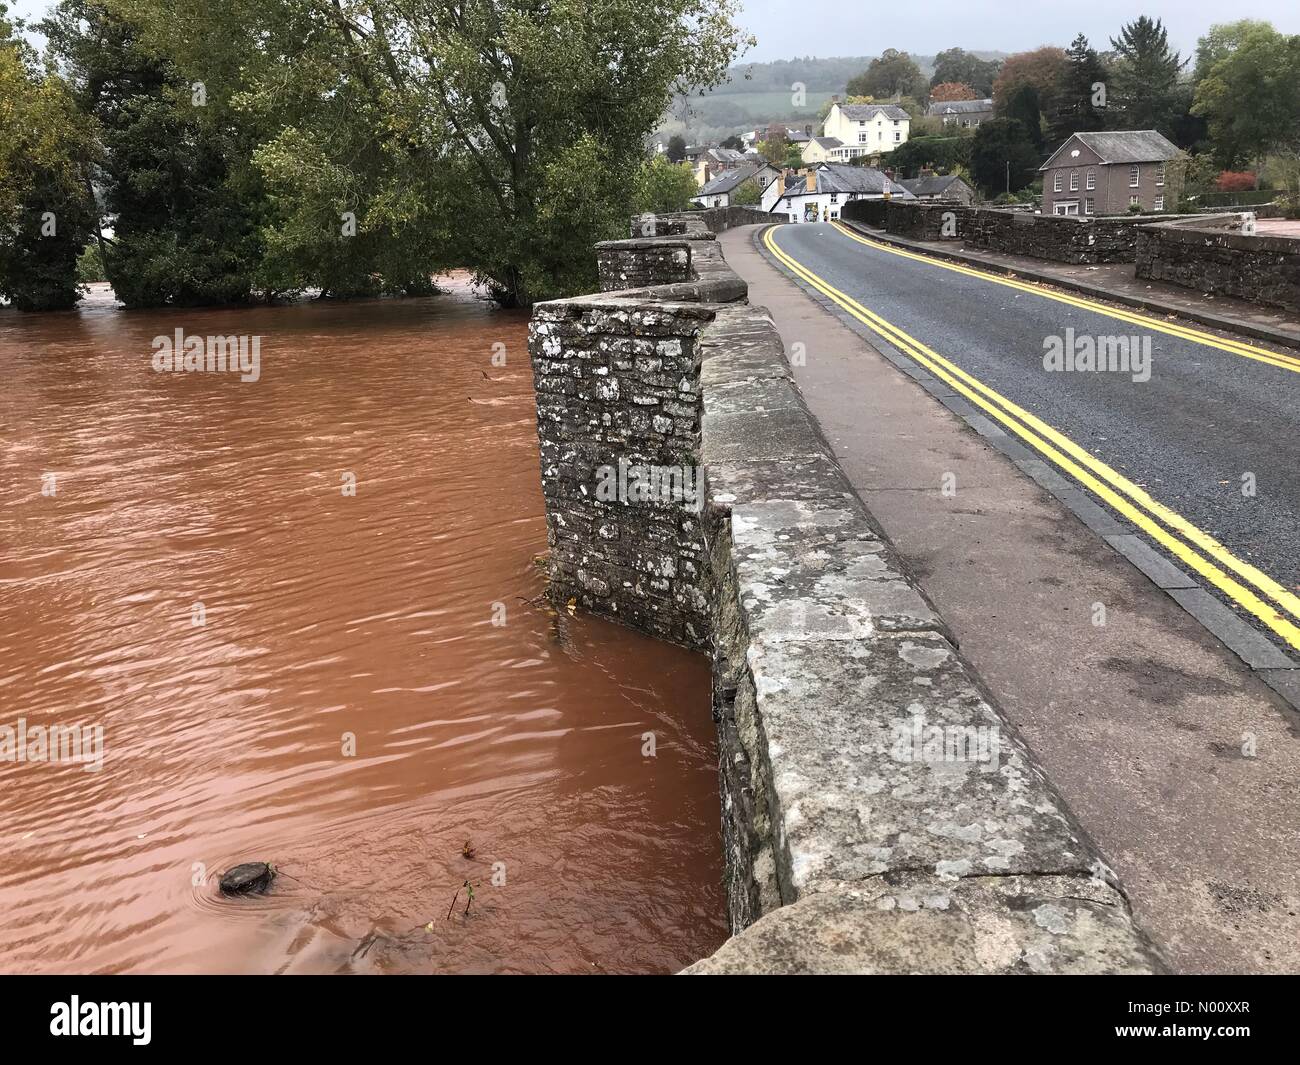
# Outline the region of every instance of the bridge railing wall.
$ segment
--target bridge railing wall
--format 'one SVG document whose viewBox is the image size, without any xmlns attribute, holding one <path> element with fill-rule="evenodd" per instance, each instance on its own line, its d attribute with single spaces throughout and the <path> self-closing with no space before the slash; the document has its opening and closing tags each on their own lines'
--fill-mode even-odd
<svg viewBox="0 0 1300 1065">
<path fill-rule="evenodd" d="M 705 219 L 664 220 L 660 233 L 598 246 L 603 293 L 536 305 L 529 340 L 535 380 L 552 595 L 586 610 L 710 654 L 720 753 L 720 790 L 731 940 L 690 972 L 1149 972 L 1161 963 L 1133 924 L 1126 898 L 1008 723 L 983 693 L 940 619 L 858 499 L 801 398 L 770 315 L 746 302 L 746 285 L 726 264 Z M 658 468 L 660 481 L 633 474 Z M 650 499 L 632 487 L 649 483 Z"/>
<path fill-rule="evenodd" d="M 1138 230 L 1136 277 L 1168 282 L 1206 293 L 1227 295 L 1300 313 L 1300 238 L 1277 235 L 1245 235 L 1240 230 L 1245 215 L 1238 212 L 1144 226 Z"/>
</svg>

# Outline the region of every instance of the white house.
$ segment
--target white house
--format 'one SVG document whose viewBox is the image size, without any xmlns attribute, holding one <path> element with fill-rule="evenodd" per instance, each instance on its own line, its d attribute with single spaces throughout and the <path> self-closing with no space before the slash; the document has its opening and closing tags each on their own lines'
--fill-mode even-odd
<svg viewBox="0 0 1300 1065">
<path fill-rule="evenodd" d="M 832 152 L 843 147 L 843 143 L 837 137 L 815 137 L 809 139 L 802 147 L 801 155 L 803 162 L 807 165 L 811 165 L 829 161 L 841 161 L 837 158 L 832 156 Z"/>
<path fill-rule="evenodd" d="M 770 187 L 775 186 L 781 177 L 781 171 L 769 163 L 763 162 L 747 162 L 726 171 L 703 186 L 695 196 L 691 198 L 692 202 L 706 208 L 731 206 L 737 189 L 742 185 L 751 181 L 756 184 L 760 192 L 760 203 Z"/>
<path fill-rule="evenodd" d="M 765 190 L 761 205 L 764 210 L 791 222 L 812 222 L 838 219 L 843 204 L 857 199 L 882 199 L 888 194 L 892 199 L 911 200 L 916 198 L 905 188 L 878 170 L 862 166 L 831 163 L 823 163 L 790 180 L 783 177 Z"/>
<path fill-rule="evenodd" d="M 841 142 L 839 146 L 827 150 L 831 161 L 846 162 L 855 157 L 887 153 L 908 140 L 910 129 L 910 115 L 899 106 L 890 104 L 844 104 L 834 102 L 824 124 L 822 137 L 837 139 Z"/>
</svg>

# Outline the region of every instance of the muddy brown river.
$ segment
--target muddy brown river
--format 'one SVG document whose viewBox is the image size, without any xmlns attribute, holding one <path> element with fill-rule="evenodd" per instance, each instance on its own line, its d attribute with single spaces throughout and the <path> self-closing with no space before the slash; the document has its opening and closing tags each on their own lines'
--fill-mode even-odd
<svg viewBox="0 0 1300 1065">
<path fill-rule="evenodd" d="M 546 549 L 525 315 L 496 311 L 457 280 L 432 299 L 199 311 L 124 312 L 100 289 L 75 313 L 26 316 L 0 308 L 0 972 L 669 972 L 713 950 L 725 937 L 715 747 L 706 659 L 544 603 L 537 557 Z M 181 329 L 186 336 L 261 336 L 258 380 L 227 371 L 156 372 L 154 341 Z M 272 861 L 280 874 L 268 896 L 224 899 L 216 877 L 241 861 Z"/>
</svg>

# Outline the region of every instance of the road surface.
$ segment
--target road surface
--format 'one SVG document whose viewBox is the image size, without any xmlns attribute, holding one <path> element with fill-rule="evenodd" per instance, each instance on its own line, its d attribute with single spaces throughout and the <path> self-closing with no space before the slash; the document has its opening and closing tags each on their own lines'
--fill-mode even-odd
<svg viewBox="0 0 1300 1065">
<path fill-rule="evenodd" d="M 750 302 L 769 308 L 792 357 L 796 380 L 857 490 L 951 627 L 965 654 L 1130 891 L 1135 913 L 1177 970 L 1300 972 L 1300 718 L 1263 680 L 1296 653 L 1300 471 L 1295 470 L 1294 411 L 1300 409 L 1300 357 L 1115 309 L 987 276 L 861 240 L 829 224 L 772 227 L 768 249 L 754 226 L 720 236 L 728 261 L 750 284 Z M 1149 335 L 1151 374 L 1044 369 L 1045 339 Z M 1253 669 L 1190 613 L 1239 628 L 1226 634 L 1260 669 Z M 1245 473 L 1254 474 L 1255 495 L 1242 494 Z"/>
</svg>

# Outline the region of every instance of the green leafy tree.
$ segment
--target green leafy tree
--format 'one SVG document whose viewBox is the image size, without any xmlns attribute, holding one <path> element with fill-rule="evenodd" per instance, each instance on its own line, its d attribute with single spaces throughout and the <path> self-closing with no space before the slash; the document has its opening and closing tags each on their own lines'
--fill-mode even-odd
<svg viewBox="0 0 1300 1065">
<path fill-rule="evenodd" d="M 891 98 L 906 96 L 924 99 L 928 91 L 928 85 L 917 66 L 908 53 L 890 48 L 870 62 L 866 71 L 856 76 L 847 83 L 846 94 L 850 96 L 864 95 L 876 98 Z"/>
<path fill-rule="evenodd" d="M 1026 132 L 1036 152 L 1042 155 L 1045 142 L 1042 127 L 1042 119 L 1038 92 L 1032 83 L 1025 82 L 1017 86 L 1010 94 L 1003 112 L 1004 117 L 1019 122 Z"/>
<path fill-rule="evenodd" d="M 0 295 L 22 310 L 36 311 L 72 308 L 79 296 L 77 261 L 93 230 L 95 207 L 88 176 L 95 149 L 90 127 L 78 111 L 67 84 L 56 73 L 41 73 L 32 50 L 17 34 L 18 26 L 6 18 L 6 7 L 0 3 Z"/>
<path fill-rule="evenodd" d="M 907 177 L 917 177 L 921 168 L 928 167 L 939 173 L 950 173 L 970 165 L 973 135 L 943 135 L 914 137 L 895 148 L 888 155 L 889 164 L 901 175 Z"/>
<path fill-rule="evenodd" d="M 1040 157 L 1027 130 L 1019 121 L 1003 118 L 995 118 L 981 124 L 975 133 L 971 148 L 970 172 L 979 189 L 986 195 L 990 196 L 1009 191 L 1014 192 L 1027 187 L 1034 179 Z"/>
<path fill-rule="evenodd" d="M 989 98 L 992 94 L 994 81 L 1000 69 L 1000 63 L 995 60 L 984 60 L 960 48 L 956 47 L 939 52 L 935 59 L 930 85 L 934 87 L 946 83 L 958 83 L 967 85 L 977 94 L 975 98 Z"/>
<path fill-rule="evenodd" d="M 1238 24 L 1231 46 L 1215 48 L 1215 57 L 1196 84 L 1193 111 L 1207 120 L 1212 150 L 1218 162 L 1227 169 L 1247 162 L 1259 165 L 1270 152 L 1300 151 L 1300 36 L 1284 36 L 1267 24 Z"/>
<path fill-rule="evenodd" d="M 1056 148 L 1074 133 L 1099 131 L 1105 128 L 1106 68 L 1099 53 L 1092 48 L 1086 36 L 1081 33 L 1076 36 L 1066 54 L 1068 63 L 1061 84 L 1060 92 L 1048 117 L 1050 147 Z"/>
<path fill-rule="evenodd" d="M 116 295 L 129 306 L 186 305 L 234 302 L 249 299 L 261 253 L 256 214 L 259 200 L 247 162 L 249 144 L 233 129 L 219 125 L 166 61 L 146 47 L 136 26 L 111 12 L 100 0 L 63 0 L 52 17 L 40 24 L 54 54 L 69 73 L 80 106 L 95 122 L 103 148 L 96 179 L 104 191 L 105 206 L 113 221 L 113 237 L 105 242 L 104 264 Z"/>
<path fill-rule="evenodd" d="M 732 193 L 730 199 L 731 204 L 737 206 L 757 206 L 761 203 L 762 190 L 755 180 L 751 179 L 740 184 Z"/>
<path fill-rule="evenodd" d="M 668 161 L 675 164 L 683 161 L 686 156 L 687 144 L 684 137 L 680 133 L 670 137 L 666 147 L 665 155 Z"/>
<path fill-rule="evenodd" d="M 1270 22 L 1252 19 L 1242 19 L 1229 23 L 1214 24 L 1198 41 L 1192 79 L 1194 84 L 1198 84 L 1206 77 L 1217 62 L 1227 57 L 1238 48 L 1249 33 L 1257 29 L 1274 30 Z"/>
<path fill-rule="evenodd" d="M 734 0 L 436 0 L 416 5 L 400 0 L 233 0 L 216 6 L 204 0 L 112 0 L 142 11 L 155 38 L 195 77 L 224 86 L 237 109 L 258 118 L 258 127 L 278 131 L 255 155 L 283 211 L 304 199 L 312 206 L 284 244 L 289 249 L 346 196 L 358 203 L 358 229 L 388 235 L 379 241 L 393 250 L 410 243 L 472 269 L 500 303 L 516 306 L 595 287 L 590 244 L 625 231 L 643 158 L 641 146 L 677 94 L 722 83 L 732 60 L 750 41 L 732 23 Z M 293 153 L 304 144 L 327 166 L 327 182 L 292 166 Z"/>
<path fill-rule="evenodd" d="M 644 163 L 638 173 L 634 208 L 637 213 L 670 213 L 689 209 L 692 197 L 698 192 L 698 187 L 690 167 L 679 163 L 673 163 L 663 156 L 655 156 Z"/>
<path fill-rule="evenodd" d="M 1186 61 L 1168 45 L 1167 32 L 1159 18 L 1154 20 L 1144 15 L 1123 27 L 1118 37 L 1110 38 L 1114 56 L 1108 83 L 1108 115 L 1111 128 L 1138 129 L 1155 129 L 1169 137 L 1174 136 L 1177 122 L 1186 101 L 1178 86 L 1179 74 Z"/>
</svg>

